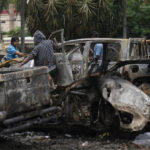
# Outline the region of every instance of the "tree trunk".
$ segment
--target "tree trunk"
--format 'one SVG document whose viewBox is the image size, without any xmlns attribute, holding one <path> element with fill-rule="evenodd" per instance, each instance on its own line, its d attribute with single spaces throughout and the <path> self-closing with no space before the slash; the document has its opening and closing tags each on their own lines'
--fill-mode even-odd
<svg viewBox="0 0 150 150">
<path fill-rule="evenodd" d="M 19 1 L 21 2 L 21 48 L 22 52 L 25 52 L 24 47 L 25 47 L 24 42 L 24 32 L 25 18 L 25 7 L 24 0 Z"/>
<path fill-rule="evenodd" d="M 126 0 L 123 0 L 123 38 L 127 38 L 127 22 L 126 11 L 127 9 Z"/>
<path fill-rule="evenodd" d="M 147 0 L 144 0 L 145 5 L 147 2 Z"/>
<path fill-rule="evenodd" d="M 8 0 L 2 0 L 0 6 L 0 13 L 1 13 L 7 1 Z M 0 21 L 0 44 L 2 40 L 2 36 L 1 25 L 2 21 Z"/>
<path fill-rule="evenodd" d="M 8 0 L 2 0 L 0 7 L 0 13 L 2 11 L 7 1 Z"/>
</svg>

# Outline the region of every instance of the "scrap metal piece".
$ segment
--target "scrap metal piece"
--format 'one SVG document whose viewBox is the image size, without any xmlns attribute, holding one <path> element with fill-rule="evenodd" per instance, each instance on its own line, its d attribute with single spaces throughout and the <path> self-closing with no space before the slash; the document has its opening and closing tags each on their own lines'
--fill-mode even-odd
<svg viewBox="0 0 150 150">
<path fill-rule="evenodd" d="M 28 112 L 26 112 L 26 113 L 19 116 L 4 120 L 3 123 L 5 125 L 13 124 L 14 123 L 28 119 L 35 117 L 41 116 L 41 117 L 45 114 L 53 113 L 54 114 L 62 110 L 61 109 L 60 107 L 52 106 L 54 107 L 50 107 L 45 109 L 39 110 L 35 110 L 35 113 L 34 111 Z"/>
<path fill-rule="evenodd" d="M 4 67 L 9 66 L 12 64 L 18 63 L 22 62 L 23 58 L 15 58 L 7 61 L 3 61 L 5 62 L 0 63 L 0 68 Z"/>
<path fill-rule="evenodd" d="M 123 122 L 123 119 L 120 119 L 120 124 L 121 128 L 126 129 L 130 129 L 128 130 L 135 131 L 142 130 L 148 122 L 150 117 L 150 97 L 149 97 L 143 92 L 138 88 L 129 82 L 125 80 L 118 77 L 107 77 L 105 78 L 101 78 L 100 81 L 100 90 L 104 99 L 110 103 L 118 112 L 131 114 L 132 116 L 131 121 L 127 123 L 128 122 Z"/>
<path fill-rule="evenodd" d="M 143 83 L 141 86 L 141 90 L 150 97 L 150 84 L 146 83 Z"/>
<path fill-rule="evenodd" d="M 0 112 L 6 111 L 8 116 L 16 113 L 28 111 L 35 108 L 46 105 L 50 105 L 50 95 L 49 90 L 50 92 L 50 86 L 48 80 L 48 68 L 46 67 L 37 67 L 39 68 L 21 69 L 11 70 L 11 68 L 7 69 L 6 68 L 1 70 L 0 73 Z"/>
<path fill-rule="evenodd" d="M 44 123 L 48 122 L 53 119 L 58 117 L 55 115 L 45 118 L 43 118 L 39 120 L 34 120 L 30 122 L 27 122 L 21 125 L 13 127 L 14 128 L 10 128 L 2 130 L 2 132 L 0 132 L 0 135 L 8 134 L 16 132 L 22 131 L 26 129 L 28 129 L 34 125 L 40 123 Z"/>
</svg>

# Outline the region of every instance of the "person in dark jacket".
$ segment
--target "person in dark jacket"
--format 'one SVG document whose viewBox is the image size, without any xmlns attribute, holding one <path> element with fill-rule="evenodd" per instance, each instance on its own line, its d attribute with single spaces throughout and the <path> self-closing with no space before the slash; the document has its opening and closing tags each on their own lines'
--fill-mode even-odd
<svg viewBox="0 0 150 150">
<path fill-rule="evenodd" d="M 35 66 L 47 66 L 49 69 L 49 73 L 50 71 L 49 78 L 50 84 L 54 90 L 55 88 L 56 90 L 56 87 L 50 74 L 51 74 L 52 71 L 53 73 L 56 68 L 55 60 L 54 55 L 54 50 L 56 47 L 57 43 L 56 39 L 50 40 L 46 40 L 46 37 L 45 36 L 41 31 L 37 30 L 34 34 L 34 42 L 35 46 L 33 50 L 29 55 L 28 57 L 24 59 L 24 61 L 18 66 L 20 67 L 28 62 L 29 60 L 34 59 Z"/>
</svg>

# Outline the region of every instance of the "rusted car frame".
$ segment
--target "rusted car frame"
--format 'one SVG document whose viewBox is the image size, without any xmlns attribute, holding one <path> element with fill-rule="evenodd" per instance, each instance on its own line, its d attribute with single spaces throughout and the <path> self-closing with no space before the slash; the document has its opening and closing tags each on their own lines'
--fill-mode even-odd
<svg viewBox="0 0 150 150">
<path fill-rule="evenodd" d="M 59 71 L 62 72 L 61 70 L 62 68 L 71 71 L 66 75 L 70 74 L 70 78 L 63 74 L 60 74 L 59 78 L 61 83 L 60 86 L 68 86 L 68 84 L 73 84 L 68 87 L 66 91 L 70 93 L 66 98 L 66 104 L 65 102 L 66 110 L 66 116 L 73 117 L 73 112 L 76 112 L 73 109 L 73 103 L 76 103 L 72 95 L 77 95 L 83 97 L 83 95 L 87 95 L 81 89 L 76 92 L 76 86 L 82 82 L 82 78 L 87 79 L 89 74 L 88 70 L 90 59 L 90 51 L 92 51 L 92 44 L 99 43 L 103 43 L 104 47 L 102 64 L 99 71 L 103 74 L 106 72 L 113 72 L 113 69 L 120 74 L 121 77 L 130 81 L 130 82 L 118 78 L 118 82 L 116 79 L 113 79 L 113 76 L 108 78 L 106 73 L 106 78 L 103 78 L 107 86 L 107 80 L 115 84 L 113 85 L 119 84 L 122 88 L 126 94 L 126 99 L 128 99 L 132 102 L 125 101 L 125 105 L 124 108 L 120 106 L 123 105 L 123 101 L 118 102 L 123 98 L 118 97 L 118 101 L 111 97 L 113 101 L 109 101 L 109 97 L 103 96 L 102 100 L 103 99 L 110 102 L 111 106 L 112 104 L 116 110 L 118 110 L 124 114 L 129 113 L 133 109 L 129 120 L 133 120 L 129 123 L 121 123 L 121 128 L 128 129 L 134 131 L 142 130 L 147 123 L 149 119 L 149 97 L 140 90 L 130 83 L 135 81 L 139 79 L 143 79 L 142 83 L 145 82 L 145 77 L 150 75 L 147 71 L 140 69 L 146 64 L 146 70 L 148 69 L 149 59 L 147 49 L 145 43 L 145 39 L 138 38 L 130 39 L 126 39 L 96 38 L 92 39 L 88 38 L 86 39 L 80 39 L 76 40 L 64 41 L 63 45 L 65 50 L 65 57 L 64 62 L 65 66 L 59 67 L 61 61 L 57 61 L 59 57 L 60 53 L 56 55 L 56 63 Z M 69 60 L 69 55 L 76 52 L 77 50 L 80 55 L 80 60 L 76 60 L 78 66 L 80 63 L 80 71 L 78 78 L 74 78 L 75 72 L 70 64 L 75 60 Z M 128 94 L 126 89 L 130 88 L 133 93 L 140 93 L 138 98 L 134 101 L 133 97 Z M 118 55 L 117 59 L 115 58 L 108 57 L 111 50 L 117 52 L 114 54 Z M 118 62 L 119 66 L 116 70 L 111 66 Z M 141 106 L 139 104 L 140 100 L 143 107 L 143 112 L 139 111 Z M 74 119 L 79 121 L 79 116 L 74 117 Z M 113 92 L 117 89 L 109 87 Z M 71 79 L 69 80 L 61 80 L 61 76 L 63 76 L 63 79 Z M 117 50 L 116 47 L 112 45 L 118 44 Z M 89 91 L 86 93 L 94 94 Z M 82 112 L 81 107 L 80 108 L 80 112 Z M 102 94 L 104 91 L 99 92 Z M 101 82 L 102 86 L 103 84 L 102 80 Z M 87 94 L 89 98 L 91 96 Z M 135 107 L 134 104 L 138 104 Z M 148 110 L 145 112 L 146 108 Z M 91 105 L 90 101 L 88 101 L 90 104 Z M 69 99 L 71 99 L 71 103 Z"/>
<path fill-rule="evenodd" d="M 88 75 L 88 71 L 89 63 L 91 62 L 91 58 L 93 58 L 90 53 L 93 52 L 92 45 L 95 43 L 103 43 L 104 47 L 102 66 L 103 65 L 107 66 L 108 61 L 110 65 L 112 65 L 116 62 L 122 60 L 144 59 L 148 58 L 148 53 L 145 44 L 145 40 L 143 39 L 138 38 L 130 39 L 124 39 L 104 38 L 87 38 L 85 39 L 81 39 L 66 41 L 64 41 L 62 47 L 64 47 L 63 50 L 64 52 L 55 53 L 56 58 L 56 62 L 58 70 L 58 75 L 59 75 L 57 84 L 61 86 L 66 86 L 70 84 L 80 78 L 83 78 Z M 120 73 L 123 74 L 125 73 L 128 78 L 131 82 L 140 77 L 146 76 L 150 75 L 144 72 L 144 74 L 140 69 L 136 72 L 132 73 L 134 72 L 131 71 L 133 67 L 134 66 L 128 65 L 123 68 L 120 69 Z M 76 77 L 75 69 L 78 71 L 78 77 Z M 116 58 L 111 58 L 110 54 L 111 55 L 116 55 Z M 138 58 L 135 54 L 135 52 L 139 54 Z M 132 55 L 136 57 L 137 58 L 133 58 Z M 73 68 L 73 66 L 76 66 L 76 68 Z M 72 57 L 76 56 L 76 58 Z M 71 56 L 72 58 L 69 57 Z"/>
<path fill-rule="evenodd" d="M 0 71 L 0 134 L 10 133 L 18 131 L 25 129 L 38 122 L 47 122 L 51 119 L 52 115 L 48 116 L 46 115 L 51 113 L 55 115 L 57 114 L 57 112 L 61 110 L 61 108 L 56 106 L 52 107 L 52 103 L 50 91 L 50 86 L 48 80 L 48 68 L 46 67 L 22 68 L 13 68 L 9 67 L 11 68 L 1 68 Z M 38 121 L 37 118 L 41 118 Z"/>
<path fill-rule="evenodd" d="M 118 62 L 112 67 L 105 72 L 98 72 L 90 76 L 80 80 L 71 85 L 70 88 L 68 88 L 67 92 L 71 94 L 84 95 L 82 94 L 85 92 L 87 94 L 86 98 L 91 107 L 93 103 L 97 103 L 95 104 L 94 105 L 93 111 L 97 110 L 97 117 L 96 122 L 100 121 L 103 124 L 107 127 L 118 126 L 117 129 L 120 125 L 120 128 L 132 131 L 137 131 L 141 130 L 146 126 L 149 121 L 150 115 L 150 99 L 148 95 L 144 94 L 140 89 L 135 86 L 130 82 L 121 78 L 118 74 L 116 74 L 117 70 L 122 67 L 131 64 L 147 64 L 149 63 L 149 59 L 146 59 L 142 60 L 132 60 L 120 61 Z M 83 90 L 82 89 L 87 89 L 83 92 Z M 83 98 L 80 102 L 82 103 Z M 92 115 L 92 111 L 91 114 L 89 115 Z M 73 101 L 73 99 L 70 100 Z M 69 104 L 71 104 L 70 101 Z M 68 112 L 68 107 L 67 110 Z"/>
</svg>

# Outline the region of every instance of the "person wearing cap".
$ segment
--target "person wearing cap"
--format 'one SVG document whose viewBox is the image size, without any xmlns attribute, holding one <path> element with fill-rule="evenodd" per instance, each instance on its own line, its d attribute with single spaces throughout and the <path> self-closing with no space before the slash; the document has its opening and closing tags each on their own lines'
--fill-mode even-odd
<svg viewBox="0 0 150 150">
<path fill-rule="evenodd" d="M 19 51 L 17 47 L 18 47 L 19 43 L 19 38 L 17 37 L 12 37 L 11 39 L 11 43 L 7 49 L 7 54 L 6 59 L 9 60 L 16 58 L 19 56 L 22 57 L 24 54 L 20 52 Z"/>
</svg>

